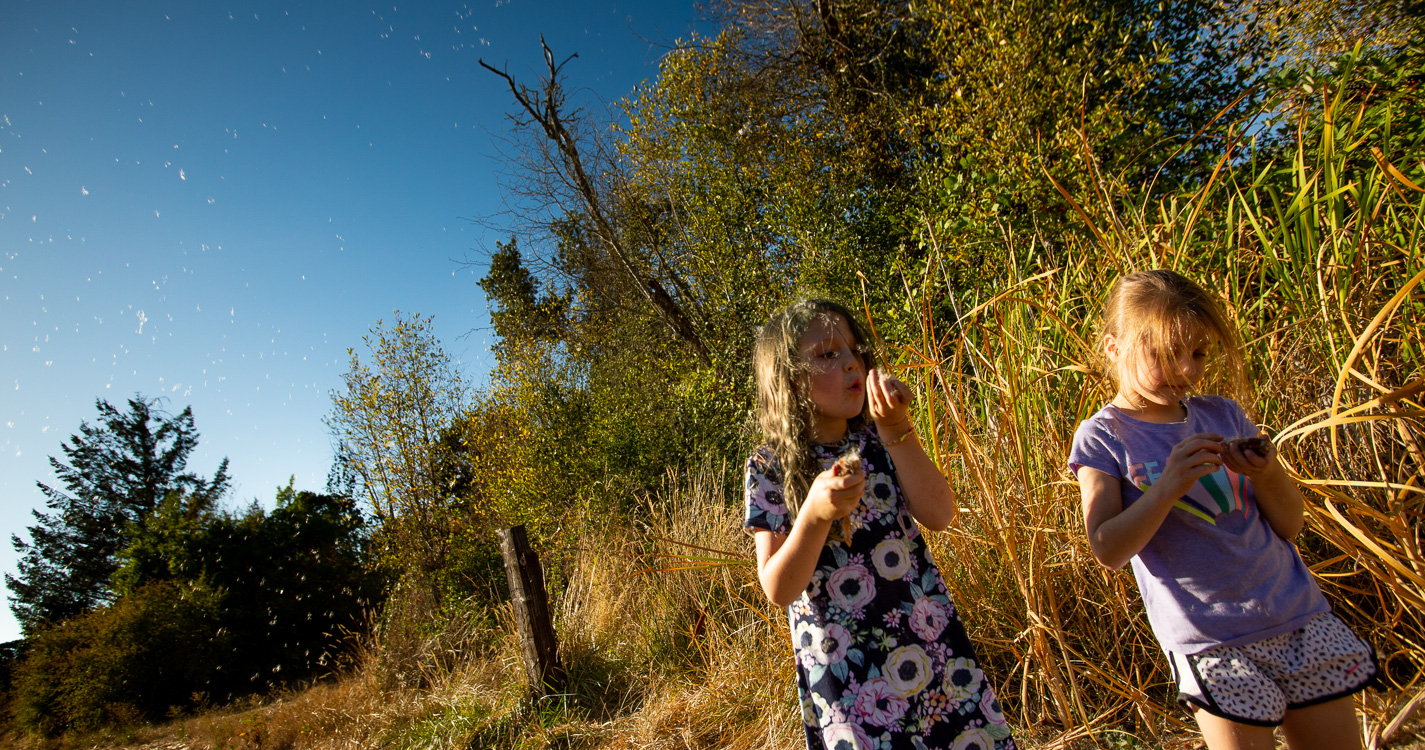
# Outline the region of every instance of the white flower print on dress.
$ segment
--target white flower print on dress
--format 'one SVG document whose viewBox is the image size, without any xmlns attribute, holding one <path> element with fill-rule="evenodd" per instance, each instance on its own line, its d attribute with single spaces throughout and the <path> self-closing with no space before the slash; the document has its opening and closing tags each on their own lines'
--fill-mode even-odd
<svg viewBox="0 0 1425 750">
<path fill-rule="evenodd" d="M 876 587 L 873 578 L 863 564 L 852 564 L 837 569 L 828 577 L 827 590 L 833 604 L 842 609 L 848 611 L 861 608 L 874 599 Z"/>
<path fill-rule="evenodd" d="M 945 667 L 942 687 L 947 696 L 958 702 L 967 700 L 978 691 L 983 680 L 983 672 L 973 660 L 961 657 L 947 663 Z"/>
<path fill-rule="evenodd" d="M 865 515 L 870 519 L 875 519 L 896 512 L 896 496 L 893 483 L 893 479 L 889 474 L 878 472 L 868 474 L 862 502 L 866 510 Z"/>
<path fill-rule="evenodd" d="M 831 703 L 818 693 L 813 693 L 812 698 L 815 709 L 819 717 L 819 721 L 822 726 L 829 726 L 846 723 L 847 719 L 839 703 Z"/>
<path fill-rule="evenodd" d="M 896 649 L 888 656 L 885 666 L 885 675 L 896 692 L 905 698 L 922 691 L 932 678 L 933 667 L 931 659 L 919 645 L 906 645 Z"/>
<path fill-rule="evenodd" d="M 793 629 L 793 639 L 795 652 L 804 666 L 809 667 L 815 664 L 814 655 L 817 651 L 817 647 L 821 639 L 821 629 L 808 620 L 797 621 Z"/>
<path fill-rule="evenodd" d="M 800 701 L 803 721 L 804 725 L 819 726 L 819 721 L 817 707 L 814 700 L 819 697 L 814 693 L 801 692 L 801 697 Z"/>
<path fill-rule="evenodd" d="M 909 553 L 909 545 L 900 537 L 891 537 L 883 540 L 875 547 L 872 553 L 872 562 L 878 574 L 886 580 L 897 580 L 903 577 L 911 567 L 912 559 Z"/>
<path fill-rule="evenodd" d="M 845 657 L 850 637 L 849 631 L 841 625 L 836 623 L 830 623 L 821 631 L 818 643 L 812 648 L 816 661 L 821 664 L 829 665 L 841 662 Z"/>
<path fill-rule="evenodd" d="M 827 726 L 823 733 L 823 740 L 828 750 L 870 750 L 873 746 L 864 731 L 858 724 L 842 724 Z"/>
<path fill-rule="evenodd" d="M 823 571 L 819 569 L 813 574 L 812 580 L 804 593 L 806 599 L 815 599 L 820 597 L 824 579 Z"/>
</svg>

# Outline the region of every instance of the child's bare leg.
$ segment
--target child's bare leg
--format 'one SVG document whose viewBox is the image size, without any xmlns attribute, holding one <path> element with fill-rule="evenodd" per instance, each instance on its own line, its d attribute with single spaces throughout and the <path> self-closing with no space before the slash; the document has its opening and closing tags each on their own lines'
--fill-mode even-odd
<svg viewBox="0 0 1425 750">
<path fill-rule="evenodd" d="M 1195 713 L 1196 720 L 1209 750 L 1273 750 L 1275 743 L 1272 728 L 1245 724 L 1213 715 L 1199 709 Z"/>
<path fill-rule="evenodd" d="M 1283 723 L 1283 730 L 1290 750 L 1362 750 L 1363 742 L 1361 728 L 1356 716 L 1353 701 L 1349 695 L 1328 702 L 1302 708 L 1288 710 Z"/>
</svg>

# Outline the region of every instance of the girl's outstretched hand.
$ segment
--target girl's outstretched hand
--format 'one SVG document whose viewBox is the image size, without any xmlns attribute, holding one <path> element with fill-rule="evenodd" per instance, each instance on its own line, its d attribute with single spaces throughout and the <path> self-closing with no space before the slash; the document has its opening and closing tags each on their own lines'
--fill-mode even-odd
<svg viewBox="0 0 1425 750">
<path fill-rule="evenodd" d="M 909 427 L 909 407 L 912 397 L 909 387 L 891 375 L 883 373 L 880 369 L 872 369 L 867 373 L 866 388 L 870 413 L 878 429 L 882 434 L 882 439 L 893 438 Z"/>
<path fill-rule="evenodd" d="M 1274 444 L 1269 440 L 1260 441 L 1267 452 L 1263 455 L 1252 448 L 1246 447 L 1242 441 L 1233 440 L 1225 443 L 1222 455 L 1225 465 L 1234 472 L 1254 479 L 1277 463 L 1277 450 Z"/>
<path fill-rule="evenodd" d="M 814 521 L 829 523 L 849 515 L 855 508 L 863 494 L 867 475 L 862 468 L 845 475 L 837 475 L 835 465 L 816 477 L 808 491 L 802 514 Z"/>
</svg>

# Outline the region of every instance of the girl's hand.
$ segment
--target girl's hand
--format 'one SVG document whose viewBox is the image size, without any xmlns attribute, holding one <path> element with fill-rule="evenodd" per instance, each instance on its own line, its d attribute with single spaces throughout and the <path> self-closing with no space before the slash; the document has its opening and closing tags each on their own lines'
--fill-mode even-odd
<svg viewBox="0 0 1425 750">
<path fill-rule="evenodd" d="M 912 399 L 912 393 L 906 385 L 891 375 L 882 373 L 879 369 L 871 369 L 866 376 L 869 411 L 883 440 L 893 440 L 910 428 L 909 419 L 909 406 Z"/>
<path fill-rule="evenodd" d="M 1266 450 L 1266 455 L 1262 455 L 1252 449 L 1246 448 L 1239 440 L 1226 442 L 1222 454 L 1224 462 L 1229 469 L 1236 473 L 1255 479 L 1262 475 L 1266 471 L 1277 465 L 1277 448 L 1268 440 L 1262 441 Z"/>
<path fill-rule="evenodd" d="M 1163 472 L 1153 486 L 1164 485 L 1164 492 L 1174 500 L 1186 494 L 1201 477 L 1215 472 L 1224 462 L 1222 436 L 1214 433 L 1199 433 L 1190 436 L 1174 446 L 1168 457 Z"/>
<path fill-rule="evenodd" d="M 808 491 L 802 514 L 812 521 L 830 523 L 850 515 L 860 500 L 864 491 L 866 476 L 863 469 L 843 476 L 837 475 L 835 465 L 833 468 L 822 472 L 816 477 Z"/>
</svg>

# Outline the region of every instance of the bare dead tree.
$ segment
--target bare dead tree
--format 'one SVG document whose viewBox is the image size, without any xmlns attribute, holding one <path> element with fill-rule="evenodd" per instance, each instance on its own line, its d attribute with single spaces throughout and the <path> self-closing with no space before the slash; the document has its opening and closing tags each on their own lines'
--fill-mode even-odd
<svg viewBox="0 0 1425 750">
<path fill-rule="evenodd" d="M 676 336 L 690 346 L 705 364 L 712 364 L 711 355 L 691 318 L 658 278 L 640 268 L 611 219 L 602 197 L 587 172 L 577 143 L 568 126 L 562 109 L 564 98 L 559 76 L 564 66 L 578 54 L 572 54 L 556 65 L 553 54 L 541 35 L 541 43 L 548 73 L 536 88 L 518 82 L 505 70 L 497 69 L 480 59 L 481 66 L 504 79 L 517 102 L 555 147 L 560 159 L 557 168 L 576 193 L 590 222 L 598 242 L 627 274 L 641 295 Z"/>
</svg>

